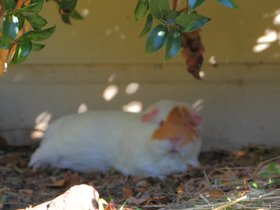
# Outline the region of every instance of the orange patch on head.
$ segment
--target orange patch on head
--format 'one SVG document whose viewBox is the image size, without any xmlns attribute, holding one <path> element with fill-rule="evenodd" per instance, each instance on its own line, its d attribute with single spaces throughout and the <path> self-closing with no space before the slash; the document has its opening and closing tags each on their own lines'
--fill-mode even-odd
<svg viewBox="0 0 280 210">
<path fill-rule="evenodd" d="M 198 134 L 192 121 L 192 114 L 184 107 L 179 107 L 177 106 L 171 110 L 166 119 L 160 126 L 159 128 L 155 130 L 152 136 L 153 141 L 154 140 L 165 140 L 174 138 L 178 138 L 181 146 L 183 146 L 191 142 L 195 141 L 195 140 L 198 136 Z"/>
</svg>

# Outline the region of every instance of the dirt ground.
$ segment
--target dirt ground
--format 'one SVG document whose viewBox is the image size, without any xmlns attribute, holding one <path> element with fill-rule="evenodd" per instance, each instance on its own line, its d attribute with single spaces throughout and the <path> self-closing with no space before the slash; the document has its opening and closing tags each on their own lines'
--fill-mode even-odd
<svg viewBox="0 0 280 210">
<path fill-rule="evenodd" d="M 113 170 L 105 174 L 96 173 L 84 174 L 79 174 L 71 171 L 54 169 L 49 169 L 33 172 L 27 165 L 30 156 L 35 147 L 20 147 L 2 146 L 0 149 L 0 209 L 24 209 L 31 205 L 33 206 L 56 197 L 64 192 L 70 187 L 77 184 L 85 183 L 93 186 L 106 201 L 112 203 L 117 209 L 124 204 L 126 208 L 139 209 L 251 209 L 280 209 L 280 148 L 249 147 L 236 151 L 225 151 L 205 152 L 200 155 L 201 169 L 190 169 L 183 174 L 175 174 L 162 181 L 158 179 L 150 178 L 126 177 Z"/>
</svg>

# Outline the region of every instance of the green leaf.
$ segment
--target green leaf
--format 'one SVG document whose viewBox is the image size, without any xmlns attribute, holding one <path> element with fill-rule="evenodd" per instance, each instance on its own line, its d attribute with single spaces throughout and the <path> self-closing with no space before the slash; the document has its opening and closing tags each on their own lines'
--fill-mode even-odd
<svg viewBox="0 0 280 210">
<path fill-rule="evenodd" d="M 159 19 L 159 20 L 167 16 L 170 9 L 169 5 L 169 1 L 167 0 L 150 0 L 150 9 L 153 16 L 155 18 Z"/>
<path fill-rule="evenodd" d="M 35 30 L 39 30 L 44 26 L 48 23 L 47 22 L 44 18 L 37 14 L 33 14 L 35 15 L 26 16 L 26 18 Z"/>
<path fill-rule="evenodd" d="M 174 10 L 170 10 L 167 15 L 166 17 L 166 21 L 169 25 L 173 25 L 175 22 L 175 18 L 176 20 L 177 16 L 181 14 L 180 12 Z"/>
<path fill-rule="evenodd" d="M 5 17 L 4 15 L 2 27 L 2 31 L 1 44 L 2 48 L 9 48 L 9 47 L 11 40 L 10 36 L 9 35 L 10 24 L 9 17 L 7 14 Z"/>
<path fill-rule="evenodd" d="M 27 33 L 26 36 L 28 36 L 31 40 L 36 41 L 42 41 L 47 39 L 53 34 L 55 30 L 55 26 L 52 27 L 44 30 L 38 31 L 32 31 Z"/>
<path fill-rule="evenodd" d="M 63 22 L 67 24 L 71 24 L 70 17 L 69 15 L 61 15 L 61 18 Z"/>
<path fill-rule="evenodd" d="M 168 37 L 166 47 L 165 60 L 169 59 L 177 54 L 181 47 L 181 37 L 180 32 L 174 29 L 175 30 L 170 31 Z"/>
<path fill-rule="evenodd" d="M 210 18 L 203 16 L 199 15 L 195 13 L 190 14 L 182 13 L 182 14 L 178 16 L 175 20 L 175 23 L 181 26 L 183 32 L 190 32 L 195 31 L 199 29 L 210 20 Z"/>
<path fill-rule="evenodd" d="M 272 174 L 268 173 L 270 172 L 264 171 L 260 173 L 259 172 L 259 176 L 263 178 L 267 178 Z"/>
<path fill-rule="evenodd" d="M 188 9 L 189 13 L 190 13 L 201 5 L 206 1 L 204 0 L 188 0 Z"/>
<path fill-rule="evenodd" d="M 77 20 L 80 20 L 85 19 L 75 10 L 73 10 L 70 15 L 70 17 Z"/>
<path fill-rule="evenodd" d="M 8 49 L 10 47 L 10 43 L 3 39 L 5 38 L 1 37 L 0 38 L 0 49 Z"/>
<path fill-rule="evenodd" d="M 27 58 L 31 50 L 32 46 L 31 40 L 27 37 L 24 37 L 20 39 L 17 45 L 15 53 L 12 60 L 12 63 L 16 64 L 21 63 Z"/>
<path fill-rule="evenodd" d="M 217 0 L 219 3 L 227 7 L 234 9 L 238 9 L 238 7 L 234 0 Z"/>
<path fill-rule="evenodd" d="M 45 46 L 46 45 L 42 44 L 32 42 L 32 49 L 30 50 L 34 51 L 38 51 L 42 50 Z"/>
<path fill-rule="evenodd" d="M 19 20 L 17 16 L 13 15 L 5 15 L 3 19 L 3 32 L 2 32 L 4 37 L 9 37 L 13 39 L 16 38 L 17 35 L 19 31 Z"/>
<path fill-rule="evenodd" d="M 25 15 L 21 14 L 23 13 L 18 12 L 17 11 L 15 15 L 18 17 L 19 23 L 19 30 L 23 28 L 25 20 L 26 16 L 25 18 Z"/>
<path fill-rule="evenodd" d="M 158 50 L 166 43 L 168 34 L 168 31 L 165 25 L 159 24 L 153 30 L 148 33 L 146 43 L 146 53 L 150 54 L 157 51 Z"/>
<path fill-rule="evenodd" d="M 151 12 L 147 17 L 145 25 L 141 33 L 140 32 L 140 37 L 144 36 L 146 34 L 151 30 L 153 22 L 153 15 L 152 17 Z"/>
<path fill-rule="evenodd" d="M 271 162 L 270 164 L 269 162 L 268 169 L 270 172 L 275 172 L 276 170 L 276 165 L 277 167 L 276 162 Z"/>
<path fill-rule="evenodd" d="M 43 6 L 44 2 L 44 0 L 31 0 L 30 4 L 26 6 L 24 6 L 20 9 L 18 10 L 26 13 L 36 13 L 40 12 Z"/>
<path fill-rule="evenodd" d="M 4 10 L 13 10 L 16 5 L 16 1 L 14 0 L 2 0 L 2 2 Z"/>
<path fill-rule="evenodd" d="M 62 0 L 60 3 L 60 7 L 64 10 L 70 10 L 70 11 L 74 10 L 77 4 L 77 0 Z"/>
<path fill-rule="evenodd" d="M 137 21 L 145 17 L 145 16 L 147 12 L 149 7 L 149 3 L 148 0 L 138 0 L 138 2 L 134 12 L 134 16 Z"/>
</svg>

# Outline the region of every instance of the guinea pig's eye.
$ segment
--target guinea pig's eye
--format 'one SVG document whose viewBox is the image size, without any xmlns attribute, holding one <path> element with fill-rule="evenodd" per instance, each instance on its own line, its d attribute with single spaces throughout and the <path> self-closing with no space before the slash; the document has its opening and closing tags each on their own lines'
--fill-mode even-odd
<svg viewBox="0 0 280 210">
<path fill-rule="evenodd" d="M 160 120 L 159 126 L 162 126 L 164 122 L 163 119 L 161 122 Z"/>
</svg>

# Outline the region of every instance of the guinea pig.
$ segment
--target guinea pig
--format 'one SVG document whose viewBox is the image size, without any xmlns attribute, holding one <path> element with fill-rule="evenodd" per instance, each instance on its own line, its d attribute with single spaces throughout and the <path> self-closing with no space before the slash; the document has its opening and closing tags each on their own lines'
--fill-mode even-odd
<svg viewBox="0 0 280 210">
<path fill-rule="evenodd" d="M 168 175 L 175 172 L 184 172 L 187 168 L 187 164 L 197 167 L 199 166 L 198 157 L 201 146 L 201 141 L 196 127 L 201 123 L 201 118 L 191 110 L 185 103 L 167 100 L 163 100 L 154 104 L 143 112 L 139 114 L 135 114 L 118 111 L 94 111 L 70 115 L 61 118 L 51 123 L 39 147 L 32 156 L 29 165 L 35 169 L 48 166 L 75 170 L 79 172 L 85 172 L 98 171 L 105 172 L 111 168 L 114 168 L 125 175 L 156 177 L 163 178 Z"/>
</svg>

